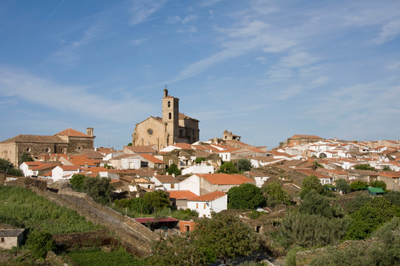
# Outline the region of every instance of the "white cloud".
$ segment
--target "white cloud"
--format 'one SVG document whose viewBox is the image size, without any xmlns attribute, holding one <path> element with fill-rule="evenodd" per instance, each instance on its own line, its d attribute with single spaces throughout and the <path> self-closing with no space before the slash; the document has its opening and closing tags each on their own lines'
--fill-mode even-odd
<svg viewBox="0 0 400 266">
<path fill-rule="evenodd" d="M 293 68 L 300 67 L 312 64 L 318 60 L 318 58 L 311 56 L 307 53 L 303 52 L 296 52 L 298 53 L 291 54 L 288 56 L 281 59 L 280 65 L 285 66 L 283 67 Z"/>
<path fill-rule="evenodd" d="M 400 68 L 400 62 L 397 62 L 386 66 L 387 69 L 394 70 L 399 70 Z"/>
<path fill-rule="evenodd" d="M 136 100 L 126 97 L 122 100 L 112 100 L 107 97 L 103 97 L 99 94 L 92 94 L 88 92 L 89 87 L 81 86 L 75 86 L 63 85 L 38 77 L 34 76 L 22 71 L 10 70 L 0 66 L 0 94 L 7 97 L 11 97 L 29 102 L 68 113 L 71 112 L 91 117 L 114 120 L 126 121 L 126 117 L 122 114 L 132 114 L 150 111 L 151 107 Z M 131 121 L 135 117 L 129 117 Z"/>
<path fill-rule="evenodd" d="M 180 23 L 185 24 L 193 20 L 195 20 L 199 17 L 196 15 L 190 15 L 184 18 L 182 18 L 176 15 L 177 16 L 169 17 L 168 16 L 167 22 L 173 24 L 178 22 L 182 22 Z"/>
<path fill-rule="evenodd" d="M 76 41 L 71 42 L 69 45 L 65 45 L 57 51 L 50 54 L 49 60 L 54 61 L 66 67 L 71 68 L 77 64 L 80 59 L 79 53 L 81 48 L 88 45 L 95 40 L 100 37 L 100 36 L 104 31 L 104 26 L 102 22 L 97 22 L 86 30 L 83 34 L 82 38 Z M 65 41 L 62 42 L 65 43 Z"/>
<path fill-rule="evenodd" d="M 134 40 L 132 43 L 135 45 L 139 45 L 145 42 L 147 39 L 136 39 L 138 40 Z"/>
<path fill-rule="evenodd" d="M 393 21 L 395 22 L 391 22 L 383 26 L 381 32 L 380 36 L 377 38 L 373 39 L 373 42 L 377 44 L 381 44 L 391 40 L 395 38 L 400 32 L 400 21 Z"/>
<path fill-rule="evenodd" d="M 130 20 L 130 24 L 132 25 L 136 25 L 141 23 L 147 20 L 150 15 L 151 17 L 151 15 L 162 7 L 166 1 L 167 0 L 132 0 L 132 5 L 130 9 L 131 18 Z"/>
</svg>

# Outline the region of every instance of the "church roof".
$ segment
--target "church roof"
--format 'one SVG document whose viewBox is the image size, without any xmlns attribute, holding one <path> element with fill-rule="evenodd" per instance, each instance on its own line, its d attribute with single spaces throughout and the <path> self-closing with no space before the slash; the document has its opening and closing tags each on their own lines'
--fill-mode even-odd
<svg viewBox="0 0 400 266">
<path fill-rule="evenodd" d="M 196 120 L 194 121 L 199 121 L 199 120 L 192 118 L 182 113 L 179 113 L 179 120 L 187 119 Z"/>
<path fill-rule="evenodd" d="M 24 143 L 28 142 L 35 143 L 67 143 L 66 141 L 57 136 L 51 136 L 33 135 L 18 135 L 14 137 L 3 141 L 1 142 L 0 143 Z"/>
<path fill-rule="evenodd" d="M 66 129 L 54 135 L 58 136 L 56 135 L 66 136 L 83 137 L 92 137 L 88 135 L 73 129 L 69 128 L 67 129 Z"/>
</svg>

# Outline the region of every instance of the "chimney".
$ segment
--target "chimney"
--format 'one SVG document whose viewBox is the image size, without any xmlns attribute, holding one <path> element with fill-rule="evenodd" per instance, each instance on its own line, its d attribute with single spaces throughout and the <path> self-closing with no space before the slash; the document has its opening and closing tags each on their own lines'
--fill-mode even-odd
<svg viewBox="0 0 400 266">
<path fill-rule="evenodd" d="M 174 173 L 172 175 L 175 179 L 175 173 Z"/>
<path fill-rule="evenodd" d="M 85 168 L 88 168 L 88 164 L 89 163 L 85 162 Z"/>
<path fill-rule="evenodd" d="M 87 133 L 85 133 L 89 136 L 93 137 L 93 128 L 92 127 L 88 127 L 86 130 Z"/>
</svg>

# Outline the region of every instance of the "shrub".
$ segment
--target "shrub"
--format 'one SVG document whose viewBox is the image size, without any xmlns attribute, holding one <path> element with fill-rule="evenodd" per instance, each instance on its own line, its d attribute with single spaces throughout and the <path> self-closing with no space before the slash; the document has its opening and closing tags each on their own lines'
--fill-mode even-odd
<svg viewBox="0 0 400 266">
<path fill-rule="evenodd" d="M 232 187 L 228 192 L 228 209 L 253 209 L 259 206 L 261 207 L 265 205 L 265 200 L 261 193 L 260 189 L 256 186 L 248 183 L 244 183 L 237 187 Z"/>
<path fill-rule="evenodd" d="M 261 188 L 262 192 L 263 192 L 267 202 L 267 206 L 274 206 L 277 204 L 281 204 L 290 205 L 291 201 L 291 200 L 290 196 L 288 192 L 282 188 L 282 185 L 277 182 L 273 182 Z"/>
<path fill-rule="evenodd" d="M 385 190 L 387 186 L 385 182 L 384 181 L 380 181 L 376 180 L 375 181 L 371 181 L 369 184 L 369 186 L 374 187 L 379 187 L 383 189 L 384 190 Z"/>
<path fill-rule="evenodd" d="M 324 193 L 324 189 L 320 182 L 319 178 L 314 175 L 311 175 L 303 179 L 302 184 L 300 195 L 301 198 L 304 199 L 305 195 L 309 193 L 309 192 L 313 190 L 317 192 L 318 194 L 322 194 Z"/>
<path fill-rule="evenodd" d="M 360 188 L 363 188 L 368 187 L 368 183 L 358 180 L 359 181 L 356 181 L 350 184 L 351 189 L 354 191 L 355 191 Z"/>
<path fill-rule="evenodd" d="M 332 218 L 333 214 L 332 210 L 330 207 L 330 201 L 327 197 L 317 194 L 317 192 L 313 190 L 306 195 L 303 202 L 300 206 L 299 208 L 299 212 L 310 214 L 320 215 L 327 218 Z"/>
<path fill-rule="evenodd" d="M 35 230 L 28 235 L 28 238 L 26 244 L 26 245 L 30 251 L 31 249 L 32 255 L 36 258 L 44 258 L 46 255 L 48 251 L 52 251 L 55 247 L 52 237 L 51 233 L 37 231 Z"/>
<path fill-rule="evenodd" d="M 340 179 L 336 181 L 336 189 L 343 192 L 343 193 L 347 193 L 350 192 L 351 188 L 349 184 L 344 179 Z"/>
</svg>

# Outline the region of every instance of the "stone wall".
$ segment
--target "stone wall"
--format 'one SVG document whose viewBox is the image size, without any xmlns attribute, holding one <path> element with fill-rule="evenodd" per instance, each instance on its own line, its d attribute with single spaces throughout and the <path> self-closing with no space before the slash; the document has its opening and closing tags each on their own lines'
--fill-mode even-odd
<svg viewBox="0 0 400 266">
<path fill-rule="evenodd" d="M 144 226 L 134 220 L 115 211 L 108 207 L 103 206 L 95 202 L 89 197 L 81 195 L 77 197 L 70 192 L 65 193 L 60 190 L 58 194 L 46 191 L 42 191 L 35 188 L 31 189 L 39 195 L 40 195 L 61 206 L 77 211 L 81 216 L 85 217 L 88 221 L 105 226 L 119 237 L 122 243 L 127 246 L 132 248 L 137 255 L 148 256 L 151 252 L 151 242 L 158 239 L 157 235 Z"/>
</svg>

